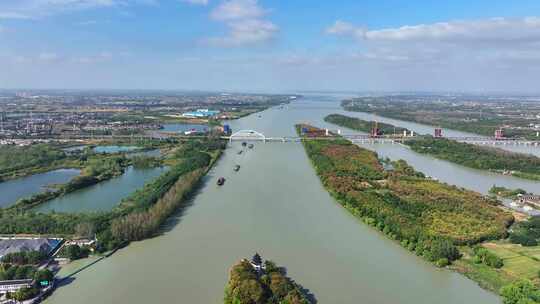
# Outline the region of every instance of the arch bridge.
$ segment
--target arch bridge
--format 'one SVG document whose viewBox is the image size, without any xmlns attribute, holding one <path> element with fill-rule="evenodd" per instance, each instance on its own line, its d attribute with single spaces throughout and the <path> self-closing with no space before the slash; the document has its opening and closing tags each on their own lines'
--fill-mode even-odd
<svg viewBox="0 0 540 304">
<path fill-rule="evenodd" d="M 252 141 L 261 141 L 266 142 L 267 138 L 264 134 L 254 130 L 241 130 L 236 132 L 229 136 L 229 141 L 231 142 L 235 140 Z"/>
</svg>

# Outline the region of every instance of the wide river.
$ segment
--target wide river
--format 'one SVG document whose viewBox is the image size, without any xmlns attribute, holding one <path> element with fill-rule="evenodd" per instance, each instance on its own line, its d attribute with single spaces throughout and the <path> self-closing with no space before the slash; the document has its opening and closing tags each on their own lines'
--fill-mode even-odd
<svg viewBox="0 0 540 304">
<path fill-rule="evenodd" d="M 148 240 L 134 243 L 110 257 L 78 273 L 72 282 L 59 288 L 46 302 L 62 304 L 81 303 L 197 303 L 206 304 L 221 303 L 229 267 L 238 260 L 258 252 L 264 257 L 286 266 L 292 277 L 316 295 L 319 303 L 408 304 L 467 304 L 501 303 L 497 296 L 478 287 L 475 283 L 456 273 L 438 269 L 407 251 L 399 245 L 357 220 L 335 202 L 323 188 L 299 143 L 259 143 L 239 155 L 240 144 L 234 143 L 207 177 L 204 185 L 187 210 L 171 222 L 168 229 L 161 236 Z M 309 96 L 283 109 L 276 108 L 232 122 L 232 130 L 253 129 L 270 136 L 294 136 L 294 123 L 305 122 L 327 127 L 321 119 L 327 114 L 338 112 L 340 96 Z M 422 171 L 443 181 L 484 192 L 494 183 L 531 189 L 535 184 L 527 181 L 473 170 L 417 154 L 400 145 L 368 145 L 367 147 L 392 158 L 404 158 Z M 88 261 L 81 261 L 64 267 L 61 274 L 69 274 Z M 225 187 L 215 186 L 216 179 L 221 176 L 227 177 Z M 236 163 L 242 166 L 238 173 L 231 170 Z"/>
</svg>

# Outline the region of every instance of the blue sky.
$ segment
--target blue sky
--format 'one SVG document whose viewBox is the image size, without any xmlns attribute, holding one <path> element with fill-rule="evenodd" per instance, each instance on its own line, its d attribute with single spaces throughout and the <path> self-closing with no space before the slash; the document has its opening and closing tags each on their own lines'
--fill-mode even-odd
<svg viewBox="0 0 540 304">
<path fill-rule="evenodd" d="M 414 0 L 404 1 L 345 1 L 209 0 L 0 0 L 0 88 L 96 88 L 279 91 L 311 90 L 444 91 L 510 91 L 539 92 L 537 81 L 540 75 L 540 1 L 468 1 L 456 0 L 447 2 Z"/>
</svg>

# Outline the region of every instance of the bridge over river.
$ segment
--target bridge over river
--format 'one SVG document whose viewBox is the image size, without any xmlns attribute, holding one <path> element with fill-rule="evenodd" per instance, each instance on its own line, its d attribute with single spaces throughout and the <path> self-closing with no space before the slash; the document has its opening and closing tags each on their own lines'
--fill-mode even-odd
<svg viewBox="0 0 540 304">
<path fill-rule="evenodd" d="M 153 132 L 151 133 L 132 135 L 77 135 L 23 138 L 19 139 L 38 140 L 102 140 L 125 139 L 130 140 L 161 139 L 161 140 L 174 139 L 185 140 L 193 138 L 206 138 L 208 135 L 186 135 L 182 133 L 174 132 Z M 386 143 L 390 144 L 401 143 L 405 141 L 421 139 L 425 135 L 387 135 L 375 136 L 364 133 L 344 133 L 340 130 L 333 130 L 325 129 L 325 134 L 308 137 L 313 140 L 333 140 L 337 137 L 330 135 L 338 135 L 342 137 L 358 143 Z M 305 137 L 299 136 L 281 136 L 277 135 L 267 136 L 261 132 L 249 129 L 240 130 L 230 135 L 219 136 L 220 138 L 231 142 L 236 141 L 265 142 L 299 142 Z M 465 136 L 461 137 L 438 137 L 480 145 L 507 145 L 536 147 L 540 147 L 540 140 L 530 140 L 519 138 L 501 138 L 481 136 Z"/>
<path fill-rule="evenodd" d="M 369 143 L 400 143 L 409 140 L 415 140 L 423 138 L 425 136 L 419 135 L 404 136 L 400 135 L 374 136 L 367 134 L 360 133 L 342 134 L 341 130 L 331 130 L 325 129 L 325 135 L 310 137 L 309 138 L 313 140 L 332 140 L 336 138 L 331 134 L 337 134 L 344 138 L 348 139 L 354 142 Z M 286 136 L 282 137 L 278 136 L 266 136 L 262 133 L 254 130 L 240 130 L 229 136 L 224 136 L 221 138 L 231 141 L 251 141 L 274 142 L 296 142 L 300 141 L 304 138 L 300 136 Z M 466 137 L 445 137 L 443 138 L 464 142 L 485 145 L 523 145 L 527 146 L 540 147 L 540 140 L 536 141 L 520 139 L 505 138 L 485 137 L 480 136 L 476 137 L 472 136 Z"/>
</svg>

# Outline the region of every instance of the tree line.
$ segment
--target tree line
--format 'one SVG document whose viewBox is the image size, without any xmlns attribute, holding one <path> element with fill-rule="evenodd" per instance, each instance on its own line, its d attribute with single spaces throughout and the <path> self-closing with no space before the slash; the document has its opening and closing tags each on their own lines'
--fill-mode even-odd
<svg viewBox="0 0 540 304">
<path fill-rule="evenodd" d="M 371 121 L 367 121 L 356 118 L 343 115 L 339 114 L 330 114 L 324 118 L 324 121 L 344 127 L 351 129 L 356 130 L 367 133 L 370 133 L 375 126 L 377 126 L 379 132 L 380 133 L 376 135 L 391 135 L 395 134 L 400 135 L 405 131 L 410 132 L 408 129 L 380 122 Z"/>
<path fill-rule="evenodd" d="M 409 140 L 405 142 L 413 151 L 424 154 L 428 154 L 440 159 L 447 160 L 471 168 L 501 172 L 509 171 L 514 176 L 536 180 L 540 180 L 540 158 L 532 155 L 511 152 L 500 149 L 480 146 L 443 138 L 434 138 L 430 136 L 425 136 L 419 139 Z"/>
</svg>

